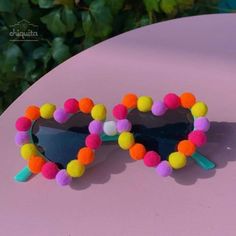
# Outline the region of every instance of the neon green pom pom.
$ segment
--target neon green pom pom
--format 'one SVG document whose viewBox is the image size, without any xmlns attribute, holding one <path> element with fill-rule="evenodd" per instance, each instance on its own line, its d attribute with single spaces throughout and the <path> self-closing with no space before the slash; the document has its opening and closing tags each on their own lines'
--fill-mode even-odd
<svg viewBox="0 0 236 236">
<path fill-rule="evenodd" d="M 148 96 L 142 96 L 138 98 L 137 105 L 138 110 L 142 112 L 147 112 L 151 110 L 153 102 L 152 98 Z"/>
<path fill-rule="evenodd" d="M 53 118 L 53 114 L 56 109 L 56 106 L 54 104 L 50 104 L 49 103 L 42 105 L 40 108 L 40 116 L 45 119 L 49 119 Z"/>
<path fill-rule="evenodd" d="M 208 108 L 206 104 L 202 102 L 198 102 L 194 104 L 191 109 L 191 112 L 194 117 L 201 117 L 206 115 L 208 111 Z"/>
<path fill-rule="evenodd" d="M 174 152 L 169 155 L 169 159 L 168 160 L 170 164 L 173 167 L 171 168 L 178 169 L 183 168 L 186 164 L 187 160 L 186 156 L 183 153 L 179 152 Z"/>
<path fill-rule="evenodd" d="M 38 152 L 37 148 L 34 144 L 28 143 L 30 144 L 24 144 L 21 148 L 20 152 L 22 157 L 26 160 L 27 160 L 32 156 L 37 154 Z"/>
<path fill-rule="evenodd" d="M 92 108 L 91 113 L 91 115 L 93 119 L 102 121 L 106 119 L 106 107 L 102 104 L 97 104 Z"/>
<path fill-rule="evenodd" d="M 66 168 L 68 175 L 71 175 L 69 176 L 76 178 L 74 177 L 79 177 L 83 175 L 85 171 L 85 166 L 82 164 L 77 160 L 73 160 L 71 161 L 67 164 L 67 168 Z"/>
<path fill-rule="evenodd" d="M 127 150 L 132 146 L 135 144 L 135 140 L 133 134 L 129 132 L 122 132 L 119 137 L 118 139 L 118 143 L 121 148 L 125 150 Z"/>
</svg>

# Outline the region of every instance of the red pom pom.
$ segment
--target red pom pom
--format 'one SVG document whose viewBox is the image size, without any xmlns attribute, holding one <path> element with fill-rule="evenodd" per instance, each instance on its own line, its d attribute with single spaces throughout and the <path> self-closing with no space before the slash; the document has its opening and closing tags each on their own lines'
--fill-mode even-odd
<svg viewBox="0 0 236 236">
<path fill-rule="evenodd" d="M 41 170 L 42 175 L 47 179 L 54 179 L 59 170 L 56 164 L 52 162 L 48 162 L 44 164 Z"/>
<path fill-rule="evenodd" d="M 205 133 L 203 131 L 197 130 L 192 131 L 188 136 L 188 139 L 194 144 L 198 147 L 202 146 L 203 145 L 207 142 L 207 138 Z"/>
<path fill-rule="evenodd" d="M 71 99 L 66 100 L 64 104 L 64 108 L 65 112 L 69 113 L 73 113 L 71 114 L 78 112 L 79 108 L 79 104 L 77 100 L 73 98 L 69 98 Z"/>
<path fill-rule="evenodd" d="M 95 134 L 91 134 L 87 136 L 85 142 L 87 147 L 92 148 L 90 149 L 95 149 L 99 148 L 102 142 L 99 135 Z"/>
<path fill-rule="evenodd" d="M 180 99 L 177 95 L 173 93 L 171 93 L 167 94 L 164 98 L 164 102 L 166 106 L 170 109 L 175 109 L 179 107 L 180 105 Z"/>
<path fill-rule="evenodd" d="M 19 131 L 28 131 L 30 129 L 31 125 L 31 120 L 25 117 L 22 117 L 18 118 L 15 124 L 16 129 Z"/>
<path fill-rule="evenodd" d="M 160 163 L 161 159 L 160 155 L 154 151 L 148 151 L 144 156 L 144 162 L 146 166 L 150 167 L 154 167 L 158 165 Z"/>
<path fill-rule="evenodd" d="M 124 119 L 127 117 L 128 112 L 127 108 L 123 105 L 121 104 L 119 104 L 114 107 L 112 112 L 114 117 L 119 120 Z"/>
</svg>

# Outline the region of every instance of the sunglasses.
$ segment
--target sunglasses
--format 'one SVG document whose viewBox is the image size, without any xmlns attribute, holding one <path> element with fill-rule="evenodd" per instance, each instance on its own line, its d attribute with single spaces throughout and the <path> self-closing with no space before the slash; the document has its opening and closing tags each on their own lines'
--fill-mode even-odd
<svg viewBox="0 0 236 236">
<path fill-rule="evenodd" d="M 17 145 L 21 146 L 20 151 L 22 157 L 27 161 L 27 165 L 15 176 L 15 180 L 19 182 L 25 182 L 33 175 L 41 173 L 47 179 L 55 179 L 58 184 L 62 186 L 69 185 L 73 178 L 81 177 L 84 173 L 86 168 L 91 167 L 96 159 L 95 152 L 103 143 L 113 144 L 117 142 L 120 148 L 129 152 L 130 157 L 134 160 L 142 160 L 145 166 L 154 168 L 159 175 L 165 177 L 171 175 L 172 171 L 180 169 L 186 166 L 187 159 L 191 157 L 199 166 L 206 170 L 214 168 L 215 164 L 197 151 L 197 148 L 202 146 L 206 143 L 207 139 L 205 132 L 210 128 L 210 124 L 206 116 L 208 109 L 205 103 L 196 100 L 195 96 L 190 93 L 183 93 L 180 97 L 173 93 L 168 93 L 163 100 L 154 102 L 152 98 L 148 96 L 142 96 L 138 97 L 134 94 L 129 94 L 125 95 L 120 103 L 114 106 L 112 113 L 115 121 L 106 121 L 106 107 L 102 104 L 96 104 L 89 98 L 83 98 L 79 100 L 72 98 L 65 101 L 63 108 L 58 108 L 53 104 L 48 103 L 38 107 L 33 105 L 28 107 L 25 112 L 24 116 L 17 119 L 16 124 L 17 133 L 15 137 L 15 141 Z"/>
</svg>

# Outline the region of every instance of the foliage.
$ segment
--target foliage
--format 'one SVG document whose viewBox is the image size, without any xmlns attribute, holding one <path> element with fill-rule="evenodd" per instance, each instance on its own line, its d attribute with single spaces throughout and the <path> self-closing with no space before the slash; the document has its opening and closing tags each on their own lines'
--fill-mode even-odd
<svg viewBox="0 0 236 236">
<path fill-rule="evenodd" d="M 178 17 L 208 13 L 214 13 L 218 11 L 216 5 L 218 1 L 214 0 L 128 0 L 21 0 L 0 0 L 0 57 L 1 61 L 0 78 L 0 113 L 18 96 L 44 74 L 60 63 L 77 53 L 103 40 L 129 30 L 149 24 Z M 26 19 L 31 23 L 38 26 L 38 30 L 39 36 L 38 41 L 9 41 L 9 33 L 12 25 L 23 19 Z"/>
</svg>

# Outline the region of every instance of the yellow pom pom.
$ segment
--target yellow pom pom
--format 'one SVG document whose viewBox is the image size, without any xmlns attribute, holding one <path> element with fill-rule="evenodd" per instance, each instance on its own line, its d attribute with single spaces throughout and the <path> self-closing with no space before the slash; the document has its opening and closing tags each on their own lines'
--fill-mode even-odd
<svg viewBox="0 0 236 236">
<path fill-rule="evenodd" d="M 91 113 L 91 115 L 93 119 L 102 121 L 106 119 L 106 107 L 102 104 L 97 104 L 92 108 Z"/>
<path fill-rule="evenodd" d="M 73 160 L 71 161 L 67 164 L 67 168 L 66 168 L 68 175 L 70 175 L 72 177 L 79 177 L 83 175 L 85 171 L 85 166 L 82 164 L 77 160 Z"/>
<path fill-rule="evenodd" d="M 151 110 L 153 102 L 152 98 L 148 96 L 142 96 L 138 98 L 137 105 L 138 110 L 142 112 L 147 112 Z"/>
<path fill-rule="evenodd" d="M 118 143 L 119 145 L 122 149 L 127 150 L 132 147 L 135 143 L 135 140 L 133 134 L 129 132 L 122 132 L 119 137 L 118 139 Z"/>
<path fill-rule="evenodd" d="M 201 117 L 206 115 L 208 111 L 208 108 L 206 104 L 202 102 L 198 102 L 194 104 L 191 109 L 191 112 L 194 117 Z"/>
<path fill-rule="evenodd" d="M 183 153 L 179 152 L 174 152 L 169 155 L 169 160 L 168 158 L 170 165 L 173 167 L 171 168 L 178 169 L 183 168 L 186 164 L 187 160 L 186 156 Z"/>
<path fill-rule="evenodd" d="M 49 103 L 42 105 L 40 108 L 40 116 L 45 119 L 49 119 L 53 118 L 53 114 L 56 109 L 56 106 L 54 104 L 50 104 Z"/>
<path fill-rule="evenodd" d="M 22 157 L 26 160 L 27 160 L 32 156 L 37 155 L 38 151 L 36 146 L 34 144 L 28 143 L 30 144 L 24 144 L 21 148 L 20 152 Z"/>
</svg>

